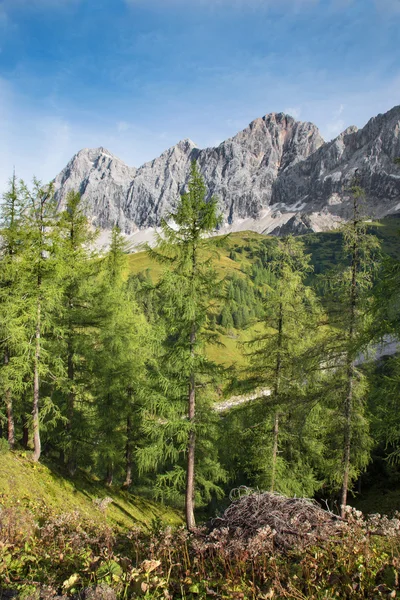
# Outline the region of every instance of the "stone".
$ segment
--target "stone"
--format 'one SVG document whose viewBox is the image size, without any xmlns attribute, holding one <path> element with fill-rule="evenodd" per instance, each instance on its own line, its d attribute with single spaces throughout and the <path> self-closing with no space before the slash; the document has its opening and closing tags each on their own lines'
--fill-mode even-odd
<svg viewBox="0 0 400 600">
<path fill-rule="evenodd" d="M 105 584 L 101 584 L 94 587 L 86 588 L 84 595 L 84 600 L 117 600 L 117 596 L 115 591 L 109 586 Z"/>
</svg>

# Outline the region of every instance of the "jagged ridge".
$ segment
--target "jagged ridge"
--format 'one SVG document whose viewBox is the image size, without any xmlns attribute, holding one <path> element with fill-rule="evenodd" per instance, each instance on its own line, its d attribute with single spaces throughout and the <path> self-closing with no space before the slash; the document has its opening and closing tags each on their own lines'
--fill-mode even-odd
<svg viewBox="0 0 400 600">
<path fill-rule="evenodd" d="M 54 180 L 58 203 L 62 207 L 67 193 L 71 189 L 79 189 L 86 204 L 86 210 L 94 225 L 107 230 L 117 223 L 126 234 L 159 225 L 160 219 L 172 209 L 187 183 L 191 160 L 196 159 L 208 185 L 209 195 L 216 195 L 225 220 L 225 229 L 250 229 L 278 234 L 292 231 L 300 233 L 330 228 L 349 215 L 349 185 L 356 173 L 367 194 L 368 211 L 374 216 L 380 216 L 400 210 L 400 168 L 394 164 L 394 158 L 400 155 L 400 105 L 385 114 L 372 118 L 363 129 L 349 128 L 332 141 L 325 144 L 316 126 L 311 123 L 298 121 L 282 113 L 273 113 L 255 120 L 244 130 L 214 148 L 199 149 L 189 138 L 180 142 L 157 158 L 137 169 L 128 166 L 104 148 L 80 150 Z"/>
</svg>

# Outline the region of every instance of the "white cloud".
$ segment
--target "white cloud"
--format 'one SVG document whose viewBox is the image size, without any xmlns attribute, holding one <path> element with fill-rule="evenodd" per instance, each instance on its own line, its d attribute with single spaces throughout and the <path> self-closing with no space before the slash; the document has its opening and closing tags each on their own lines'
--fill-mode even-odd
<svg viewBox="0 0 400 600">
<path fill-rule="evenodd" d="M 345 108 L 344 104 L 340 104 L 340 105 L 338 109 L 335 114 L 336 117 L 340 117 L 343 113 Z"/>
<path fill-rule="evenodd" d="M 297 120 L 300 118 L 302 110 L 300 106 L 295 106 L 293 107 L 288 107 L 283 110 L 284 113 L 289 115 L 293 117 L 293 118 Z"/>
<path fill-rule="evenodd" d="M 384 13 L 382 14 L 389 13 L 396 13 L 400 14 L 400 0 L 375 0 L 375 4 L 378 11 Z"/>
<path fill-rule="evenodd" d="M 346 129 L 346 124 L 344 119 L 342 116 L 344 112 L 345 106 L 341 103 L 338 108 L 334 109 L 332 116 L 332 120 L 331 120 L 325 124 L 325 134 L 327 137 L 327 139 L 332 139 L 336 137 Z"/>
<path fill-rule="evenodd" d="M 17 176 L 28 182 L 35 176 L 45 183 L 54 178 L 66 165 L 73 155 L 83 148 L 105 147 L 128 164 L 138 166 L 155 157 L 168 147 L 179 141 L 173 133 L 158 130 L 156 126 L 149 128 L 137 121 L 120 119 L 116 121 L 94 112 L 70 112 L 59 101 L 51 112 L 48 108 L 44 111 L 36 107 L 26 106 L 25 98 L 17 93 L 11 84 L 0 77 L 0 198 L 15 167 Z"/>
<path fill-rule="evenodd" d="M 130 130 L 131 128 L 131 124 L 126 121 L 118 121 L 116 125 L 117 127 L 117 131 L 120 133 L 122 133 Z"/>
<path fill-rule="evenodd" d="M 253 68 L 233 73 L 217 73 L 206 89 L 201 80 L 202 95 L 197 88 L 179 95 L 174 85 L 159 85 L 151 90 L 151 101 L 148 106 L 134 107 L 128 104 L 117 112 L 112 105 L 105 112 L 93 107 L 64 106 L 61 99 L 45 112 L 37 107 L 26 105 L 26 99 L 18 94 L 10 83 L 0 78 L 0 195 L 15 166 L 18 175 L 29 181 L 33 175 L 44 181 L 52 180 L 80 148 L 103 146 L 130 165 L 138 166 L 154 158 L 183 138 L 191 138 L 201 147 L 212 146 L 236 134 L 254 119 L 267 113 L 284 111 L 298 118 L 301 110 L 301 120 L 313 122 L 319 127 L 324 138 L 328 140 L 337 135 L 350 125 L 363 126 L 369 118 L 398 104 L 400 96 L 400 74 L 390 80 L 383 79 L 381 75 L 353 74 L 351 78 L 333 79 L 326 73 L 306 72 L 275 75 L 257 65 Z M 213 94 L 208 93 L 211 86 Z"/>
<path fill-rule="evenodd" d="M 5 188 L 6 184 L 15 167 L 17 176 L 30 181 L 34 175 L 44 181 L 48 181 L 54 177 L 60 169 L 60 165 L 65 165 L 66 156 L 70 155 L 75 142 L 72 138 L 70 124 L 64 119 L 57 117 L 26 113 L 6 101 L 3 96 L 0 105 L 0 136 L 2 140 L 0 148 L 0 194 Z M 12 102 L 15 102 L 15 98 L 11 97 Z"/>
<path fill-rule="evenodd" d="M 336 137 L 345 130 L 345 121 L 342 119 L 337 119 L 337 120 L 330 122 L 325 125 L 325 129 L 327 136 L 327 140 L 332 139 Z"/>
</svg>

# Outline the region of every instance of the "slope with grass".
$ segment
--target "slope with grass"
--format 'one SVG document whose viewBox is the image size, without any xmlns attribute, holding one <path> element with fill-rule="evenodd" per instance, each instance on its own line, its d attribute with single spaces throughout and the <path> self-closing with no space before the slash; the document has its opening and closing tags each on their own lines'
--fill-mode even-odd
<svg viewBox="0 0 400 600">
<path fill-rule="evenodd" d="M 84 517 L 100 524 L 106 522 L 114 528 L 126 530 L 135 526 L 150 528 L 153 522 L 161 521 L 167 525 L 179 525 L 183 522 L 182 517 L 178 511 L 116 488 L 106 487 L 101 481 L 82 471 L 78 471 L 74 478 L 69 478 L 56 465 L 32 463 L 23 453 L 3 452 L 0 457 L 0 505 L 9 498 L 14 503 L 20 504 L 39 516 L 43 505 L 57 513 L 77 511 Z"/>
<path fill-rule="evenodd" d="M 263 254 L 274 242 L 276 238 L 248 231 L 231 233 L 227 236 L 210 239 L 210 245 L 217 243 L 218 248 L 214 253 L 214 265 L 222 281 L 234 275 L 252 280 L 252 269 Z M 243 328 L 232 327 L 227 330 L 217 325 L 217 330 L 220 336 L 220 345 L 210 346 L 208 350 L 209 356 L 212 360 L 226 367 L 235 366 L 239 368 L 245 366 L 246 362 L 243 350 L 246 344 L 256 333 L 260 333 L 261 324 L 252 322 Z M 335 267 L 341 256 L 342 241 L 340 232 L 335 231 L 328 232 L 314 233 L 301 236 L 305 244 L 306 252 L 310 255 L 314 273 L 308 278 L 308 283 L 312 285 L 315 281 L 315 277 Z M 383 252 L 395 258 L 400 260 L 400 217 L 394 215 L 375 222 L 371 222 L 370 229 L 380 240 Z M 155 284 L 161 275 L 163 267 L 150 259 L 145 251 L 129 255 L 127 276 L 147 272 Z"/>
</svg>

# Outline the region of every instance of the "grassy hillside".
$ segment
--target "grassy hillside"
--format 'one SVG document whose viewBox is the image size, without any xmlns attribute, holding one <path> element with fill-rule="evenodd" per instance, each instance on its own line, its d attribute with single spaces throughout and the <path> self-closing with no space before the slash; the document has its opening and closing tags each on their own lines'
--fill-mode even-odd
<svg viewBox="0 0 400 600">
<path fill-rule="evenodd" d="M 218 251 L 215 262 L 216 268 L 221 277 L 233 272 L 243 272 L 253 264 L 255 254 L 269 241 L 273 241 L 273 237 L 249 231 L 232 233 L 227 236 L 216 238 L 220 241 L 225 240 Z M 320 272 L 334 265 L 339 257 L 341 242 L 341 234 L 335 231 L 314 233 L 301 236 L 306 246 L 307 250 L 312 256 L 312 260 L 316 273 Z M 379 221 L 371 222 L 369 229 L 380 239 L 383 252 L 400 259 L 400 215 L 392 215 Z M 144 251 L 129 255 L 129 269 L 131 273 L 137 273 L 149 269 L 155 281 L 162 272 L 163 267 L 151 260 Z M 230 258 L 234 253 L 234 259 Z"/>
<path fill-rule="evenodd" d="M 325 232 L 309 234 L 302 236 L 306 249 L 311 255 L 311 261 L 313 265 L 315 274 L 323 273 L 327 270 L 334 267 L 341 255 L 341 233 L 332 231 L 330 232 Z M 381 248 L 384 253 L 389 255 L 396 259 L 400 259 L 400 215 L 394 215 L 375 222 L 371 222 L 368 228 L 370 232 L 377 236 L 381 243 Z"/>
<path fill-rule="evenodd" d="M 246 231 L 233 233 L 224 237 L 217 238 L 220 246 L 215 253 L 215 266 L 221 280 L 233 274 L 251 278 L 251 269 L 264 249 L 274 242 L 275 238 L 252 232 Z M 333 268 L 340 258 L 342 244 L 340 232 L 330 232 L 315 233 L 302 236 L 307 251 L 311 256 L 314 273 L 309 279 L 309 283 L 313 282 L 315 276 Z M 259 333 L 261 325 L 257 324 L 241 329 L 232 328 L 228 331 L 218 327 L 221 345 L 209 347 L 208 352 L 210 357 L 218 363 L 227 366 L 235 365 L 242 366 L 246 363 L 243 354 L 243 343 L 251 339 L 255 332 Z M 400 259 L 400 217 L 392 216 L 377 222 L 371 222 L 370 228 L 381 240 L 383 252 Z M 149 258 L 145 251 L 129 255 L 129 271 L 126 276 L 148 271 L 153 282 L 157 281 L 164 267 Z M 214 237 L 210 244 L 216 242 Z"/>
<path fill-rule="evenodd" d="M 178 525 L 183 522 L 180 513 L 172 509 L 117 489 L 105 487 L 100 481 L 80 470 L 73 479 L 68 478 L 58 468 L 48 465 L 33 463 L 22 454 L 7 452 L 0 455 L 0 506 L 2 497 L 11 499 L 15 502 L 25 505 L 36 513 L 40 513 L 40 508 L 43 504 L 57 512 L 66 512 L 79 511 L 83 516 L 100 523 L 106 519 L 111 526 L 121 529 L 127 529 L 137 525 L 148 528 L 154 520 L 160 520 L 170 525 Z M 103 498 L 110 498 L 112 502 L 105 501 L 101 504 Z"/>
<path fill-rule="evenodd" d="M 267 236 L 262 235 L 254 232 L 246 231 L 233 233 L 228 236 L 222 236 L 217 238 L 213 238 L 212 241 L 217 239 L 221 246 L 215 250 L 215 264 L 217 271 L 222 278 L 228 273 L 241 271 L 252 264 L 252 259 L 249 255 L 249 253 L 253 254 L 264 242 Z M 150 259 L 146 252 L 142 251 L 129 255 L 129 266 L 130 272 L 135 274 L 149 269 L 152 275 L 153 281 L 157 280 L 163 270 L 163 266 Z M 229 257 L 232 251 L 237 254 L 237 260 L 233 260 Z"/>
<path fill-rule="evenodd" d="M 254 232 L 235 232 L 227 236 L 217 237 L 218 247 L 209 252 L 215 257 L 215 265 L 217 272 L 222 280 L 227 276 L 234 274 L 244 277 L 248 277 L 248 272 L 254 261 L 255 256 L 266 242 L 273 239 Z M 211 345 L 208 350 L 210 358 L 220 364 L 227 367 L 235 364 L 241 367 L 245 361 L 243 354 L 242 344 L 252 338 L 255 332 L 260 332 L 260 324 L 243 329 L 232 328 L 228 332 L 218 328 L 220 335 L 220 345 Z M 157 282 L 164 268 L 149 257 L 146 252 L 140 252 L 129 255 L 128 260 L 129 270 L 127 276 L 148 271 L 153 282 Z M 215 237 L 209 243 L 214 245 Z"/>
</svg>

